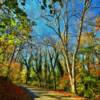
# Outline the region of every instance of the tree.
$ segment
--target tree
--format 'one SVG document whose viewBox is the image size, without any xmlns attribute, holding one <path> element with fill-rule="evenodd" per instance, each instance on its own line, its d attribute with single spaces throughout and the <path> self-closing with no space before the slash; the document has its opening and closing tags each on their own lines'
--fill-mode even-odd
<svg viewBox="0 0 100 100">
<path fill-rule="evenodd" d="M 81 37 L 84 30 L 85 32 L 84 28 L 86 20 L 86 17 L 88 12 L 91 7 L 91 5 L 92 1 L 90 0 L 84 0 L 84 2 L 82 2 L 83 6 L 82 9 L 78 10 L 80 12 L 77 12 L 77 8 L 74 6 L 71 7 L 75 9 L 71 9 L 70 10 L 69 5 L 73 4 L 72 1 L 66 0 L 68 1 L 64 0 L 55 0 L 55 1 L 53 0 L 49 3 L 45 4 L 45 0 L 43 0 L 43 4 L 42 6 L 44 7 L 42 7 L 45 12 L 47 7 L 48 9 L 49 7 L 50 13 L 46 13 L 48 14 L 46 15 L 42 13 L 42 18 L 44 18 L 47 22 L 47 26 L 55 32 L 53 33 L 56 33 L 59 38 L 60 42 L 61 40 L 62 47 L 63 47 L 61 51 L 64 57 L 69 78 L 71 87 L 71 92 L 74 93 L 75 93 L 75 69 L 76 65 L 77 61 L 76 63 L 77 56 L 79 52 Z M 70 50 L 69 46 L 71 45 L 70 42 L 71 41 L 63 41 L 63 38 L 61 33 L 64 33 L 64 38 L 68 39 L 66 38 L 70 37 L 72 40 L 72 38 L 74 34 L 73 32 L 71 35 L 70 29 L 72 28 L 75 27 L 77 28 L 77 32 L 74 37 L 76 37 L 75 41 L 74 39 L 74 44 L 73 46 L 74 48 Z M 73 20 L 74 17 L 74 20 L 78 20 L 77 23 L 78 24 L 79 22 L 79 26 L 75 24 L 74 25 L 74 26 L 69 25 L 71 24 L 71 19 Z M 55 6 L 57 3 L 57 2 L 59 3 L 57 7 Z M 59 5 L 60 3 L 60 7 Z M 59 50 L 58 48 L 57 50 Z M 81 2 L 80 3 L 81 5 Z"/>
<path fill-rule="evenodd" d="M 0 44 L 2 57 L 0 57 L 1 58 L 5 59 L 5 61 L 1 61 L 4 63 L 7 63 L 8 65 L 8 74 L 7 76 L 9 77 L 10 66 L 13 60 L 14 59 L 16 58 L 16 54 L 18 49 L 19 49 L 20 45 L 23 45 L 29 37 L 30 35 L 31 30 L 32 32 L 31 28 L 32 24 L 27 17 L 25 13 L 26 12 L 24 12 L 19 8 L 17 0 L 13 1 L 9 0 L 2 0 L 2 2 L 0 2 L 0 22 L 1 20 L 0 24 L 1 28 L 0 29 L 1 33 L 0 31 Z M 6 51 L 10 48 L 13 50 L 10 51 Z M 22 40 L 23 38 L 23 42 Z M 5 58 L 6 56 L 6 59 Z"/>
<path fill-rule="evenodd" d="M 53 54 L 52 49 L 50 53 L 50 51 L 48 51 L 49 55 L 50 63 L 53 75 L 54 88 L 56 91 L 56 74 L 55 70 L 57 62 L 57 60 L 59 56 L 56 50 L 55 49 Z"/>
</svg>

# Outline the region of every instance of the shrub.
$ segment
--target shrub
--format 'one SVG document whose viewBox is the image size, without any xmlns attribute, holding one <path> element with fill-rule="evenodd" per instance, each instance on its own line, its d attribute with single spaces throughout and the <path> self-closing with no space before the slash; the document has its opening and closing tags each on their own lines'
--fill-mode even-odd
<svg viewBox="0 0 100 100">
<path fill-rule="evenodd" d="M 95 93 L 97 86 L 96 88 L 97 84 L 97 80 L 96 77 L 95 77 L 91 75 L 85 74 L 81 74 L 81 77 L 79 81 L 78 80 L 76 87 L 77 85 L 76 91 L 77 89 L 77 93 L 81 96 L 83 96 L 89 98 L 95 98 Z"/>
</svg>

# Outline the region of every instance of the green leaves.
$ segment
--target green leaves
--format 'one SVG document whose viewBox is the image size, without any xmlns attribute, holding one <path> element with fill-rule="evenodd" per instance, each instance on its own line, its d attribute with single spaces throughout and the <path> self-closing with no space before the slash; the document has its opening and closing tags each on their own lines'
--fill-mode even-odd
<svg viewBox="0 0 100 100">
<path fill-rule="evenodd" d="M 20 43 L 24 43 L 29 37 L 30 32 L 32 31 L 31 28 L 32 24 L 27 18 L 26 14 L 24 14 L 24 12 L 20 9 L 18 7 L 17 0 L 13 1 L 14 0 L 7 1 L 7 0 L 4 2 L 3 3 L 2 8 L 1 6 L 2 13 L 0 15 L 0 41 L 2 44 L 13 45 L 20 45 Z M 6 6 L 3 7 L 3 5 L 4 5 Z"/>
<path fill-rule="evenodd" d="M 11 34 L 5 34 L 0 37 L 0 42 L 5 44 L 8 45 L 14 45 L 12 46 L 17 45 L 21 43 L 21 41 L 13 35 Z"/>
<path fill-rule="evenodd" d="M 11 26 L 16 26 L 17 24 L 15 20 L 13 19 L 11 19 Z"/>
<path fill-rule="evenodd" d="M 84 82 L 96 82 L 96 78 L 95 78 L 91 76 L 86 76 L 88 77 L 84 77 Z"/>
<path fill-rule="evenodd" d="M 89 47 L 80 48 L 80 51 L 78 52 L 85 53 L 89 53 L 93 51 L 94 50 L 94 46 L 87 46 Z"/>
<path fill-rule="evenodd" d="M 79 81 L 78 79 L 77 86 L 77 90 L 78 94 L 84 96 L 84 97 L 93 98 L 94 96 L 95 89 L 97 84 L 97 80 L 95 76 L 94 78 L 94 76 L 84 72 L 85 73 L 81 73 L 80 77 L 81 77 Z"/>
</svg>

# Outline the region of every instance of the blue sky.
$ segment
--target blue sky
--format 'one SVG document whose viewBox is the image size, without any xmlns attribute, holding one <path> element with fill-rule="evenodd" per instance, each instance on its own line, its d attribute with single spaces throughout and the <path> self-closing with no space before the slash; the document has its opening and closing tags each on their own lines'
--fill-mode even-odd
<svg viewBox="0 0 100 100">
<path fill-rule="evenodd" d="M 40 6 L 38 2 L 38 0 L 26 0 L 26 4 L 25 9 L 28 16 L 28 18 L 32 19 L 30 20 L 35 20 L 37 24 L 37 25 L 33 27 L 33 34 L 36 36 L 41 37 L 39 38 L 46 36 L 52 35 L 53 31 L 45 25 L 45 21 L 44 20 L 40 18 L 41 12 Z M 100 16 L 100 8 L 97 9 L 91 8 L 89 12 L 88 16 L 94 16 L 95 15 Z M 73 23 L 71 29 L 70 27 L 70 31 L 75 33 L 75 30 L 77 30 L 77 26 L 74 24 L 78 24 L 77 23 L 75 19 L 73 19 L 72 18 L 71 23 Z M 79 8 L 76 10 L 80 9 L 81 11 L 82 5 L 84 3 L 81 2 L 80 4 L 79 0 L 75 0 L 77 1 L 75 5 Z M 93 0 L 92 4 L 95 6 L 93 7 L 98 6 L 96 7 L 100 6 L 100 0 Z M 71 9 L 73 8 L 68 8 Z M 99 32 L 98 33 L 99 35 Z"/>
</svg>

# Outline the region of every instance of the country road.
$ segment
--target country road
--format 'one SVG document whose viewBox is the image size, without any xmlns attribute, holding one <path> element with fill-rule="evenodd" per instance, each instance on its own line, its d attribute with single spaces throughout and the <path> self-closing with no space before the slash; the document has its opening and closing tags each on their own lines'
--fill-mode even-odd
<svg viewBox="0 0 100 100">
<path fill-rule="evenodd" d="M 33 97 L 33 100 L 87 100 L 82 98 L 77 98 L 77 99 L 74 97 L 69 97 L 58 95 L 54 93 L 51 93 L 47 90 L 46 90 L 35 88 L 31 86 L 21 85 L 21 87 Z"/>
</svg>

